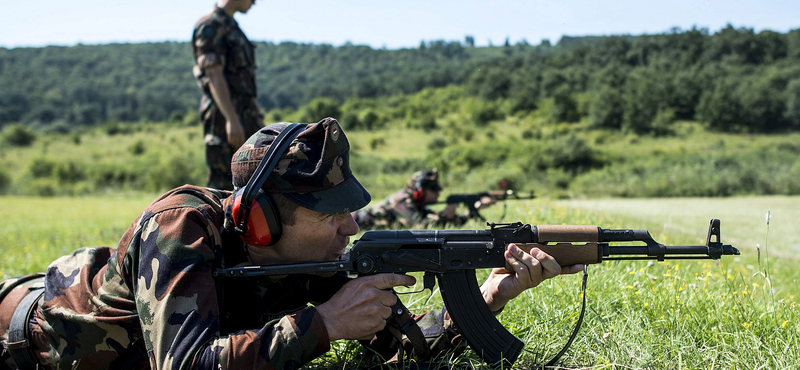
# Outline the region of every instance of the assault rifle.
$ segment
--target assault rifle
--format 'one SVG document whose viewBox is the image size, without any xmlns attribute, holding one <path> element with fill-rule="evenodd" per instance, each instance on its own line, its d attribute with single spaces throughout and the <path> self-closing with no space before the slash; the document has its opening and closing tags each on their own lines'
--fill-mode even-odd
<svg viewBox="0 0 800 370">
<path fill-rule="evenodd" d="M 535 197 L 532 191 L 525 195 L 518 194 L 510 189 L 504 190 L 494 190 L 485 192 L 460 194 L 452 194 L 447 197 L 445 201 L 433 203 L 434 204 L 462 204 L 468 208 L 468 217 L 485 221 L 486 220 L 479 212 L 475 205 L 479 201 L 484 197 L 490 197 L 496 201 L 517 200 L 534 199 Z M 502 218 L 504 217 L 506 204 L 504 202 L 504 209 Z"/>
<path fill-rule="evenodd" d="M 572 225 L 532 225 L 520 223 L 499 224 L 489 223 L 489 229 L 477 230 L 386 230 L 368 231 L 359 239 L 354 242 L 348 260 L 267 266 L 253 266 L 219 269 L 214 274 L 219 277 L 249 277 L 294 274 L 332 273 L 342 271 L 360 276 L 382 273 L 400 273 L 423 272 L 423 286 L 432 291 L 437 277 L 444 304 L 472 350 L 487 363 L 508 367 L 513 364 L 523 349 L 524 343 L 503 327 L 485 303 L 476 278 L 475 269 L 507 267 L 504 252 L 508 244 L 513 243 L 526 251 L 536 247 L 553 256 L 560 265 L 591 264 L 612 260 L 718 259 L 723 255 L 740 255 L 734 246 L 722 244 L 720 237 L 720 220 L 711 219 L 705 245 L 669 246 L 656 242 L 646 230 L 618 229 L 605 229 L 594 226 Z M 577 325 L 570 342 L 578 331 Z"/>
</svg>

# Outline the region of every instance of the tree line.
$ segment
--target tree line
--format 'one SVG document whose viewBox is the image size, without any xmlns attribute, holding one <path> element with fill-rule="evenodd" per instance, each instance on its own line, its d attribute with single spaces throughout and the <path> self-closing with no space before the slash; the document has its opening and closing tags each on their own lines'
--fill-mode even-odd
<svg viewBox="0 0 800 370">
<path fill-rule="evenodd" d="M 324 44 L 272 43 L 256 42 L 258 102 L 265 111 L 302 107 L 322 98 L 346 108 L 360 102 L 419 93 L 426 89 L 461 85 L 461 100 L 504 104 L 508 114 L 531 112 L 547 104 L 555 120 L 569 122 L 586 119 L 592 127 L 617 129 L 642 134 L 667 134 L 675 120 L 699 120 L 713 129 L 743 132 L 771 132 L 800 129 L 800 29 L 783 33 L 728 26 L 716 32 L 696 28 L 651 35 L 562 38 L 556 45 L 520 43 L 476 48 L 467 36 L 463 42 L 440 41 L 421 42 L 418 48 L 387 50 L 349 44 L 337 47 Z M 191 46 L 187 43 L 157 43 L 2 49 L 0 52 L 0 126 L 15 123 L 55 130 L 68 130 L 75 125 L 90 125 L 102 123 L 176 120 L 197 109 L 200 93 L 191 74 Z"/>
</svg>

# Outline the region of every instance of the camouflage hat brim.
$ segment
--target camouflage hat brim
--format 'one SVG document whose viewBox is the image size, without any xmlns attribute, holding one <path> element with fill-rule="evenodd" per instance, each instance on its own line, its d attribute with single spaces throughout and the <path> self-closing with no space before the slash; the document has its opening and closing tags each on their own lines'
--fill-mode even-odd
<svg viewBox="0 0 800 370">
<path fill-rule="evenodd" d="M 284 193 L 283 195 L 292 201 L 303 207 L 319 212 L 329 214 L 342 214 L 354 212 L 366 206 L 371 200 L 371 196 L 367 190 L 360 184 L 354 176 L 350 177 L 334 187 L 314 192 L 300 193 Z"/>
</svg>

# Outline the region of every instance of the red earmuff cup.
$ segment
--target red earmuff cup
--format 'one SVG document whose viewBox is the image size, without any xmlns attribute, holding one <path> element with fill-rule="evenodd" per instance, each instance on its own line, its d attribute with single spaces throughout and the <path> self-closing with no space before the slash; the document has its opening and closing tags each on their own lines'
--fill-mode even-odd
<svg viewBox="0 0 800 370">
<path fill-rule="evenodd" d="M 246 231 L 244 235 L 240 235 L 240 237 L 246 244 L 257 246 L 266 246 L 271 244 L 272 236 L 266 219 L 260 204 L 254 200 L 251 206 L 250 213 L 246 227 Z M 232 214 L 235 225 L 239 225 L 239 220 L 241 201 L 241 195 L 237 195 L 233 205 Z"/>
</svg>

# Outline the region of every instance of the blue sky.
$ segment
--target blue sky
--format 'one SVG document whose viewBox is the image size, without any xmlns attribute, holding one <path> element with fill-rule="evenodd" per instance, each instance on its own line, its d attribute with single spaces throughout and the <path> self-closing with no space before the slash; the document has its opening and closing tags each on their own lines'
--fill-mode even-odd
<svg viewBox="0 0 800 370">
<path fill-rule="evenodd" d="M 688 30 L 694 26 L 716 32 L 730 22 L 733 26 L 782 32 L 800 28 L 800 0 L 672 0 L 668 1 L 540 0 L 398 0 L 394 1 L 376 0 L 298 0 L 286 1 L 259 0 L 248 14 L 237 14 L 236 18 L 249 37 L 254 41 L 322 43 L 338 46 L 347 42 L 391 49 L 418 46 L 422 40 L 462 41 L 466 35 L 472 35 L 479 46 L 502 44 L 508 38 L 513 44 L 523 39 L 532 44 L 539 44 L 543 38 L 555 43 L 563 36 L 638 34 L 668 32 L 673 26 Z M 195 21 L 214 6 L 216 0 L 85 0 L 79 1 L 57 0 L 2 0 L 4 19 L 0 24 L 0 47 L 35 47 L 49 45 L 99 44 L 119 42 L 188 41 Z"/>
</svg>

